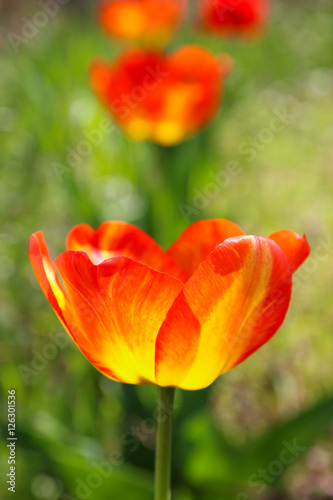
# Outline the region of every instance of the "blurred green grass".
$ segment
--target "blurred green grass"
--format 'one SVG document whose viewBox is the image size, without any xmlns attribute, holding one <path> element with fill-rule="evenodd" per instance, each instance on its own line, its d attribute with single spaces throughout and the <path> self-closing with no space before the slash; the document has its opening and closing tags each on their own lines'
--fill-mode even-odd
<svg viewBox="0 0 333 500">
<path fill-rule="evenodd" d="M 17 484 L 19 498 L 49 500 L 76 496 L 77 478 L 87 481 L 93 459 L 99 463 L 114 450 L 123 450 L 125 462 L 91 494 L 91 498 L 152 499 L 153 435 L 145 436 L 137 450 L 121 436 L 151 416 L 156 405 L 155 388 L 145 387 L 134 389 L 105 380 L 71 345 L 57 349 L 54 357 L 24 380 L 22 367 L 32 369 L 35 361 L 52 342 L 49 336 L 62 330 L 39 288 L 27 258 L 27 245 L 30 233 L 42 229 L 54 257 L 63 250 L 66 234 L 74 224 L 85 222 L 96 226 L 107 219 L 122 219 L 142 226 L 166 248 L 188 223 L 204 217 L 230 217 L 248 233 L 266 234 L 284 227 L 306 233 L 313 250 L 311 260 L 298 273 L 289 315 L 276 337 L 248 361 L 216 382 L 210 391 L 179 395 L 175 435 L 175 500 L 243 499 L 333 498 L 332 476 L 332 411 L 330 403 L 319 403 L 333 394 L 332 347 L 332 254 L 333 106 L 332 33 L 333 7 L 330 1 L 275 2 L 275 12 L 265 39 L 249 44 L 238 41 L 225 41 L 198 34 L 191 29 L 181 31 L 172 44 L 200 42 L 216 53 L 227 52 L 235 59 L 235 70 L 227 82 L 224 102 L 217 118 L 200 135 L 166 152 L 162 173 L 159 167 L 162 152 L 152 144 L 130 142 L 115 126 L 95 145 L 91 140 L 108 117 L 90 91 L 87 74 L 90 60 L 98 53 L 114 58 L 120 47 L 106 40 L 91 17 L 92 5 L 80 13 L 71 5 L 61 7 L 59 14 L 15 54 L 6 37 L 8 30 L 20 33 L 20 16 L 33 14 L 35 7 L 12 16 L 2 29 L 0 130 L 1 134 L 1 270 L 1 385 L 3 393 L 14 387 L 17 391 L 18 460 L 19 472 Z M 300 460 L 283 473 L 262 495 L 246 480 L 251 472 L 266 466 L 280 453 L 283 441 L 297 435 L 310 442 Z M 212 197 L 209 187 L 213 175 L 224 172 L 230 162 L 237 162 L 240 171 Z M 318 410 L 298 420 L 288 435 L 283 423 L 318 403 Z M 280 114 L 289 116 L 282 130 L 269 132 L 271 119 Z M 88 139 L 89 149 L 70 166 L 68 152 L 78 151 Z M 7 451 L 1 446 L 1 475 L 7 474 Z M 261 448 L 250 448 L 253 439 L 263 439 L 270 436 Z M 182 206 L 194 208 L 187 220 L 182 216 Z M 199 191 L 204 200 L 202 210 L 194 203 Z M 237 474 L 230 478 L 231 464 L 240 464 Z M 6 412 L 2 404 L 0 422 L 5 426 Z M 171 182 L 175 186 L 171 195 L 164 188 Z M 216 482 L 221 470 L 221 485 Z"/>
</svg>

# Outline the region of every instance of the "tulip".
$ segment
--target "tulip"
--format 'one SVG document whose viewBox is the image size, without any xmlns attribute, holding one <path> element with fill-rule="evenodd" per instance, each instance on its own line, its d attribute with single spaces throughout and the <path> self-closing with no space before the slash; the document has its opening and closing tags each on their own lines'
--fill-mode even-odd
<svg viewBox="0 0 333 500">
<path fill-rule="evenodd" d="M 268 237 L 247 235 L 234 223 L 221 219 L 200 221 L 189 226 L 166 252 L 151 238 L 137 227 L 121 222 L 106 222 L 95 231 L 85 224 L 74 227 L 67 237 L 66 251 L 52 262 L 42 233 L 37 232 L 31 236 L 29 252 L 32 265 L 40 286 L 67 332 L 88 360 L 106 376 L 116 381 L 132 384 L 155 384 L 162 387 L 176 387 L 188 390 L 202 389 L 210 385 L 221 375 L 241 363 L 270 339 L 282 324 L 288 309 L 292 287 L 292 275 L 311 252 L 306 238 L 288 230 L 277 231 Z"/>
<path fill-rule="evenodd" d="M 102 60 L 94 61 L 91 68 L 91 83 L 93 90 L 126 134 L 137 140 L 150 140 L 163 145 L 173 145 L 193 135 L 205 125 L 215 115 L 222 98 L 222 89 L 225 77 L 231 70 L 232 65 L 230 57 L 225 55 L 216 58 L 207 50 L 199 46 L 189 45 L 180 48 L 170 55 L 157 51 L 149 51 L 142 49 L 131 49 L 126 51 L 112 64 Z"/>
<path fill-rule="evenodd" d="M 183 19 L 187 5 L 187 0 L 106 0 L 101 2 L 98 8 L 98 18 L 101 25 L 110 36 L 120 39 L 135 42 L 142 43 L 146 45 L 155 47 L 164 45 L 168 42 L 171 36 Z"/>
<path fill-rule="evenodd" d="M 199 0 L 200 23 L 205 30 L 224 36 L 232 36 L 236 35 L 252 37 L 260 35 L 263 30 L 268 18 L 270 9 L 268 0 Z"/>
</svg>

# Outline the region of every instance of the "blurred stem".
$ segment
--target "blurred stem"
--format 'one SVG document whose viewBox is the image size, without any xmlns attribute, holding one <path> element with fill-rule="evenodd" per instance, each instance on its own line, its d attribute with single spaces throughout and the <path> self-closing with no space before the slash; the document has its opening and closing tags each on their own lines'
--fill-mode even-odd
<svg viewBox="0 0 333 500">
<path fill-rule="evenodd" d="M 158 416 L 158 423 L 155 468 L 155 500 L 171 500 L 171 490 L 170 486 L 171 478 L 171 458 L 172 436 L 172 419 L 175 388 L 171 387 L 159 387 Z"/>
<path fill-rule="evenodd" d="M 169 246 L 178 232 L 176 228 L 181 220 L 181 214 L 179 210 L 179 206 L 186 198 L 189 167 L 186 162 L 181 159 L 181 146 L 166 147 L 155 144 L 156 178 L 159 179 L 159 186 L 153 194 L 152 199 L 153 204 L 152 209 L 154 220 L 154 236 L 162 246 Z"/>
<path fill-rule="evenodd" d="M 177 201 L 183 201 L 186 190 L 187 192 L 188 179 L 191 168 L 191 156 L 189 153 L 188 149 L 184 150 L 184 144 L 179 144 L 177 145 L 168 147 L 159 145 L 156 145 L 157 156 L 162 175 L 165 183 L 167 187 L 171 188 L 173 193 L 179 198 Z"/>
</svg>

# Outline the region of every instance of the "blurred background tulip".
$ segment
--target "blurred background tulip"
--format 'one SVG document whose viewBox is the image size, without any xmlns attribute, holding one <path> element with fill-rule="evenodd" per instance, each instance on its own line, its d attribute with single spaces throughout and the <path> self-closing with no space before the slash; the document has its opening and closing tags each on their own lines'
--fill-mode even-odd
<svg viewBox="0 0 333 500">
<path fill-rule="evenodd" d="M 228 36 L 239 36 L 252 37 L 261 35 L 264 31 L 270 11 L 270 4 L 268 0 L 198 0 L 198 7 L 200 14 L 200 23 L 203 28 L 215 35 Z"/>
<path fill-rule="evenodd" d="M 232 65 L 231 59 L 227 56 L 216 58 L 201 46 L 188 45 L 177 49 L 173 54 L 167 55 L 161 52 L 154 52 L 141 49 L 132 49 L 123 53 L 113 64 L 96 60 L 91 67 L 91 83 L 93 89 L 120 126 L 131 138 L 139 140 L 150 140 L 163 145 L 173 145 L 192 135 L 205 125 L 216 113 L 221 101 L 225 77 L 229 72 Z"/>
<path fill-rule="evenodd" d="M 98 18 L 101 25 L 110 36 L 126 41 L 137 42 L 152 47 L 161 46 L 167 43 L 173 33 L 183 20 L 186 10 L 187 0 L 103 0 L 98 7 Z"/>
</svg>

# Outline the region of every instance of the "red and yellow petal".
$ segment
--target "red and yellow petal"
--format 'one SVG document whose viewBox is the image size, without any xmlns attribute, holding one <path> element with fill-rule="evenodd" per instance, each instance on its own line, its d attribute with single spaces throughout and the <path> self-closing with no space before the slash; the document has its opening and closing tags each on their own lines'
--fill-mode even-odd
<svg viewBox="0 0 333 500">
<path fill-rule="evenodd" d="M 261 33 L 267 21 L 271 9 L 268 0 L 244 0 L 236 2 L 233 0 L 199 0 L 200 20 L 201 26 L 208 31 L 225 36 L 241 35 L 248 36 L 257 35 Z"/>
<path fill-rule="evenodd" d="M 99 22 L 109 35 L 125 40 L 140 42 L 153 46 L 159 46 L 167 43 L 171 35 L 181 21 L 185 12 L 187 4 L 187 0 L 105 0 L 100 3 L 98 11 Z"/>
<path fill-rule="evenodd" d="M 85 253 L 67 251 L 56 258 L 56 266 L 64 282 L 72 314 L 76 324 L 75 339 L 80 349 L 93 365 L 106 375 L 116 380 L 133 384 L 156 383 L 154 358 L 156 337 L 170 307 L 183 285 L 180 281 L 166 274 L 157 272 L 140 263 L 125 257 L 114 258 L 95 266 Z"/>
<path fill-rule="evenodd" d="M 72 324 L 70 316 L 63 314 L 68 307 L 68 300 L 64 290 L 56 272 L 55 266 L 50 258 L 47 246 L 42 232 L 38 231 L 31 236 L 29 243 L 29 255 L 32 266 L 37 279 L 40 286 L 45 295 L 64 327 L 73 339 L 75 341 L 71 332 Z"/>
<path fill-rule="evenodd" d="M 229 370 L 244 360 L 272 337 L 284 320 L 289 304 L 291 293 L 291 276 L 289 263 L 280 247 L 269 238 L 249 236 L 242 236 L 229 239 L 215 248 L 188 281 L 170 309 L 157 337 L 156 346 L 156 383 L 162 386 L 171 385 L 190 390 L 200 389 L 208 386 L 220 375 Z"/>
<path fill-rule="evenodd" d="M 173 132 L 171 142 L 182 140 L 191 135 L 206 124 L 216 114 L 223 95 L 223 80 L 230 72 L 232 68 L 232 60 L 228 55 L 223 55 L 218 58 L 214 57 L 207 49 L 196 45 L 185 45 L 174 52 L 169 58 L 170 85 L 166 88 L 163 127 L 168 131 L 167 123 Z M 167 133 L 155 139 L 165 143 L 168 141 Z M 176 129 L 179 135 L 177 138 Z"/>
<path fill-rule="evenodd" d="M 198 267 L 219 244 L 224 242 L 228 238 L 245 234 L 237 225 L 230 221 L 225 219 L 212 219 L 208 220 L 203 220 L 196 222 L 189 226 L 171 246 L 168 250 L 168 254 L 184 269 L 190 277 Z"/>
<path fill-rule="evenodd" d="M 88 224 L 78 225 L 71 230 L 67 237 L 66 248 L 69 251 L 82 251 L 86 253 L 94 264 L 98 264 L 105 260 L 119 256 L 127 257 L 146 265 L 157 271 L 166 273 L 183 281 L 188 277 L 185 272 L 177 262 L 169 255 L 149 236 L 145 232 L 133 225 L 124 222 L 114 221 L 104 222 L 95 232 Z"/>
<path fill-rule="evenodd" d="M 297 270 L 310 254 L 310 247 L 304 234 L 302 236 L 290 230 L 280 230 L 269 235 L 269 238 L 276 242 L 284 252 L 289 262 L 291 268 L 292 274 Z"/>
</svg>

